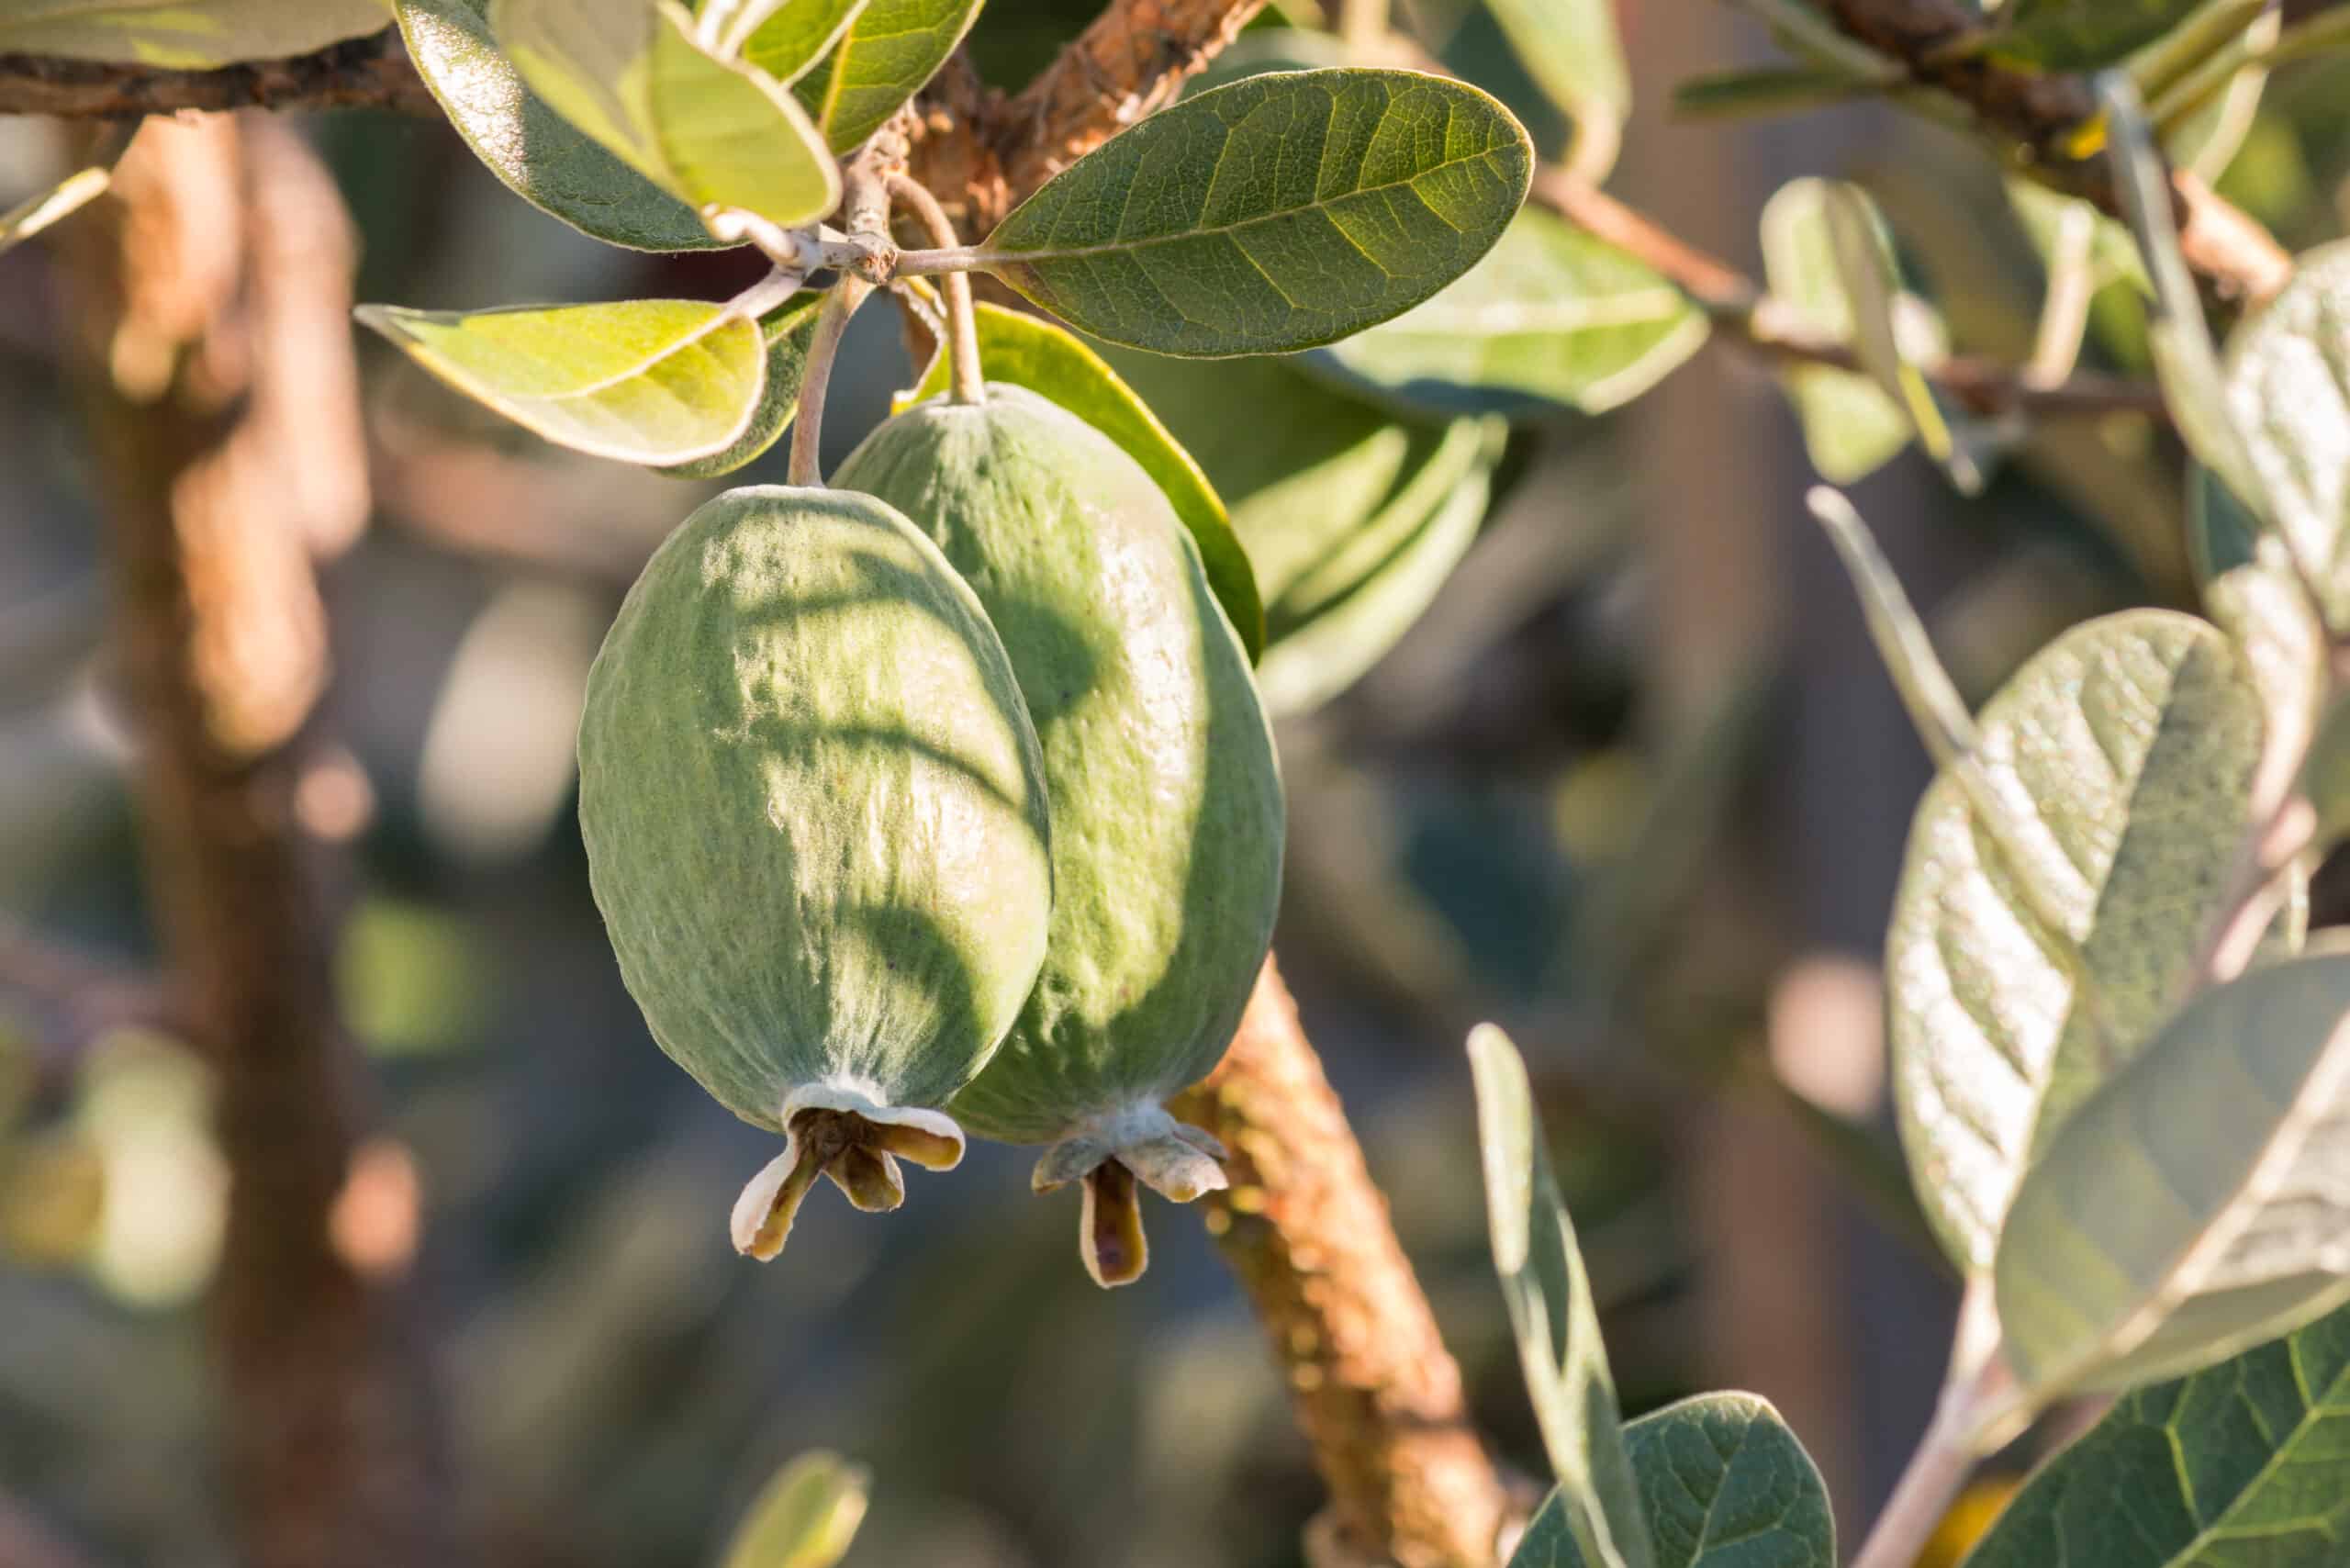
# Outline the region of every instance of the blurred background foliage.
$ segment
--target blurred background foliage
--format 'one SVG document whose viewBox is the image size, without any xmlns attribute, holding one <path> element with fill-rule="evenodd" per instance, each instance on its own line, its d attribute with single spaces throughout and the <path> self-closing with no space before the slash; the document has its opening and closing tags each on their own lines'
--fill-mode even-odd
<svg viewBox="0 0 2350 1568">
<path fill-rule="evenodd" d="M 1470 409 L 1433 409 L 1329 363 L 1117 361 L 1212 472 L 1253 547 L 1277 632 L 1302 577 L 1281 565 L 1283 528 L 1450 525 L 1420 576 L 1443 586 L 1402 639 L 1323 654 L 1280 689 L 1293 851 L 1279 951 L 1493 1437 L 1526 1474 L 1543 1469 L 1486 1257 L 1461 1034 L 1479 1016 L 1508 1020 L 1532 1061 L 1628 1411 L 1721 1383 L 1753 1387 L 1781 1405 L 1856 1515 L 1880 1492 L 1936 1376 L 1948 1308 L 1885 1130 L 1874 957 L 1903 828 L 1926 769 L 1822 549 L 1796 521 L 1804 434 L 1769 373 L 1718 349 L 1627 410 L 1587 414 L 1520 391 Z M 788 1264 L 758 1270 L 730 1254 L 722 1219 L 736 1177 L 767 1152 L 651 1047 L 602 939 L 571 813 L 573 727 L 588 660 L 636 565 L 710 487 L 568 455 L 533 442 L 371 342 L 362 344 L 377 515 L 326 573 L 337 672 L 299 810 L 335 858 L 341 1000 L 380 1078 L 388 1119 L 343 1212 L 357 1255 L 415 1272 L 437 1322 L 471 1507 L 506 1563 L 588 1568 L 708 1561 L 779 1462 L 819 1444 L 871 1467 L 877 1500 L 849 1562 L 987 1568 L 1281 1568 L 1321 1495 L 1258 1330 L 1196 1226 L 1166 1215 L 1145 1285 L 1105 1296 L 1076 1267 L 1064 1202 L 1030 1199 L 1020 1152 L 987 1148 L 884 1221 L 812 1204 Z M 218 1246 L 225 1193 L 200 1065 L 151 1021 L 61 1019 L 0 992 L 0 1482 L 109 1562 L 228 1562 L 196 1302 Z M 0 908 L 133 973 L 151 954 L 106 652 L 93 478 L 62 370 L 52 253 L 29 245 L 0 262 Z M 1874 107 L 1763 123 L 1667 124 L 1662 105 L 1681 78 L 1771 56 L 1760 28 L 1682 0 L 1626 0 L 1621 16 L 1641 98 L 1617 185 L 1762 276 L 1763 202 L 1796 174 L 1856 180 L 1881 209 L 1902 280 L 1961 352 L 2030 356 L 2054 223 L 1960 136 Z M 1955 496 L 1913 446 L 1862 490 L 1971 699 L 2074 619 L 2191 595 L 2177 443 L 2143 415 L 2111 414 L 2008 433 L 1975 499 Z M 360 296 L 441 307 L 733 292 L 760 270 L 747 256 L 637 257 L 594 244 L 510 197 L 437 122 L 355 114 L 311 122 L 364 236 Z M 2350 61 L 2281 71 L 2206 172 L 2295 249 L 2350 220 Z M 1505 97 L 1551 152 L 1566 136 L 1479 0 L 1418 0 L 1404 14 L 1426 48 Z M 858 318 L 824 431 L 830 466 L 912 379 L 895 314 Z M 1092 15 L 1091 0 L 1023 0 L 984 13 L 969 53 L 989 82 L 1016 86 Z M 2083 365 L 2143 375 L 2144 310 L 2122 266 L 2098 271 Z M 62 133 L 0 122 L 0 199 L 55 177 Z M 779 481 L 780 449 L 739 479 Z"/>
</svg>

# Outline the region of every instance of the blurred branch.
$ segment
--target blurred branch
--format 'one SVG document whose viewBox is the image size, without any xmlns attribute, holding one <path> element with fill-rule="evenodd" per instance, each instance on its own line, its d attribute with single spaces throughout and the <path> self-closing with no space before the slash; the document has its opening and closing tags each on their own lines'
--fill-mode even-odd
<svg viewBox="0 0 2350 1568">
<path fill-rule="evenodd" d="M 1682 289 L 1739 348 L 1767 361 L 1818 364 L 1864 374 L 1852 346 L 1817 333 L 1744 274 L 1682 241 L 1600 189 L 1554 168 L 1544 167 L 1536 175 L 1532 197 L 1583 229 L 1642 260 Z M 1921 375 L 1978 414 L 1994 414 L 2013 409 L 2045 416 L 2127 412 L 2168 419 L 2159 390 L 2153 382 L 2077 372 L 2053 384 L 2038 382 L 2025 369 L 1971 355 L 1953 355 L 1919 368 Z"/>
<path fill-rule="evenodd" d="M 1203 1200 L 1210 1231 L 1252 1298 L 1332 1495 L 1333 1526 L 1356 1554 L 1409 1568 L 1490 1568 L 1508 1505 L 1494 1470 L 1467 1417 L 1459 1368 L 1447 1350 L 1344 1114 L 1299 1023 L 1293 1002 L 1270 958 L 1234 1043 L 1215 1074 L 1175 1102 L 1176 1114 L 1212 1130 L 1228 1148 L 1230 1188 Z"/>
<path fill-rule="evenodd" d="M 438 113 L 434 102 L 404 54 L 389 47 L 396 35 L 388 32 L 334 45 L 313 53 L 203 71 L 173 70 L 140 65 L 120 65 L 0 53 L 0 115 L 50 115 L 68 118 L 123 119 L 185 111 L 216 111 L 245 107 L 282 108 L 373 107 L 417 113 Z"/>
<path fill-rule="evenodd" d="M 326 637 L 311 554 L 346 537 L 365 499 L 355 406 L 342 403 L 353 238 L 330 179 L 293 131 L 268 120 L 210 117 L 150 124 L 118 172 L 113 196 L 62 231 L 85 402 L 106 496 L 115 634 L 140 750 L 141 821 L 152 902 L 192 1042 L 216 1070 L 218 1137 L 230 1174 L 230 1214 L 210 1306 L 227 1417 L 229 1473 L 254 1568 L 402 1568 L 464 1562 L 427 1363 L 409 1336 L 404 1291 L 339 1251 L 330 1222 L 367 1118 L 356 1063 L 335 1014 L 326 912 L 317 895 L 295 805 L 303 734 L 326 677 Z M 321 416 L 340 408 L 352 428 L 326 430 Z"/>
</svg>

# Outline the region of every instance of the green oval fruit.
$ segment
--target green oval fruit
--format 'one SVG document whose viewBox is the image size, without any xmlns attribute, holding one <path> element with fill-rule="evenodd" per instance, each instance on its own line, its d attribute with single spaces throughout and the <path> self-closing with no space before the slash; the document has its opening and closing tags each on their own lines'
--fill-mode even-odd
<svg viewBox="0 0 2350 1568">
<path fill-rule="evenodd" d="M 973 1131 L 1005 1141 L 1051 1144 L 1035 1170 L 1038 1190 L 1085 1181 L 1081 1256 L 1104 1285 L 1136 1278 L 1146 1262 L 1133 1178 L 1182 1202 L 1225 1184 L 1214 1139 L 1172 1122 L 1160 1103 L 1213 1069 L 1232 1037 L 1269 946 L 1280 885 L 1285 815 L 1273 742 L 1244 652 L 1209 589 L 1195 546 L 1158 485 L 1116 444 L 1058 406 L 1020 387 L 990 386 L 980 405 L 933 400 L 888 421 L 850 455 L 834 482 L 878 495 L 926 529 L 979 596 L 1005 644 L 1042 744 L 1053 818 L 1055 902 L 1047 956 L 1035 989 L 999 1055 L 949 1107 Z"/>
<path fill-rule="evenodd" d="M 579 736 L 581 819 L 594 890 L 627 985 L 662 1048 L 737 1115 L 787 1135 L 787 1151 L 747 1186 L 733 1217 L 737 1247 L 762 1258 L 780 1251 L 799 1201 L 821 1170 L 863 1208 L 893 1208 L 902 1193 L 895 1157 L 947 1169 L 961 1158 L 962 1133 L 938 1108 L 981 1069 L 1016 1017 L 1044 957 L 1052 890 L 1047 807 L 1037 744 L 1005 653 L 971 591 L 908 520 L 873 498 L 820 489 L 759 487 L 731 491 L 697 510 L 661 545 L 629 594 L 591 670 Z"/>
</svg>

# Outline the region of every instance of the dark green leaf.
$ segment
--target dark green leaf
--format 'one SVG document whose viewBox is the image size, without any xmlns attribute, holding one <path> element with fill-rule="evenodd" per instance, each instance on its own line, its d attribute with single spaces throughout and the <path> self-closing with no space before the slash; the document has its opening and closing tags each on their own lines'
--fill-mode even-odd
<svg viewBox="0 0 2350 1568">
<path fill-rule="evenodd" d="M 464 312 L 430 312 L 383 307 L 363 307 L 358 316 L 438 377 L 550 441 L 599 456 L 660 467 L 724 453 L 744 433 L 760 404 L 768 353 L 757 324 L 717 305 L 695 301 L 653 301 Z"/>
<path fill-rule="evenodd" d="M 2350 628 L 2350 241 L 2308 252 L 2283 291 L 2236 329 L 2225 354 L 2225 404 L 2242 435 L 2258 495 L 2239 494 L 2244 503 L 2265 504 L 2294 556 L 2317 590 L 2327 622 L 2338 632 Z"/>
<path fill-rule="evenodd" d="M 760 397 L 748 426 L 731 446 L 717 454 L 670 465 L 662 470 L 681 478 L 702 479 L 718 477 L 740 469 L 762 455 L 773 446 L 796 414 L 807 354 L 813 342 L 822 296 L 800 295 L 761 319 L 760 328 L 767 345 L 767 367 Z"/>
<path fill-rule="evenodd" d="M 1545 212 L 1528 208 L 1518 213 L 1492 252 L 1460 278 L 1406 313 L 1321 350 L 1308 363 L 1327 366 L 1411 411 L 1445 415 L 1486 411 L 1524 414 L 1561 406 L 1597 413 L 1632 399 L 1695 352 L 1707 336 L 1707 319 L 1679 290 L 1639 260 Z"/>
<path fill-rule="evenodd" d="M 1825 1484 L 1800 1442 L 1766 1401 L 1747 1394 L 1700 1394 L 1631 1422 L 1625 1432 L 1660 1568 L 1835 1568 L 1834 1525 Z M 1555 1492 L 1532 1520 L 1511 1560 L 1510 1568 L 1583 1568 L 1562 1497 Z"/>
<path fill-rule="evenodd" d="M 236 62 L 306 53 L 341 40 L 380 31 L 389 21 L 381 0 L 11 0 L 0 12 L 0 52 L 36 54 L 174 69 L 210 69 Z"/>
<path fill-rule="evenodd" d="M 982 303 L 976 309 L 982 370 L 987 379 L 1022 386 L 1053 400 L 1113 440 L 1161 486 L 1198 546 L 1212 589 L 1253 661 L 1263 655 L 1266 617 L 1249 563 L 1223 502 L 1197 463 L 1112 367 L 1078 339 L 1050 321 Z M 946 391 L 950 374 L 942 350 L 902 406 Z"/>
<path fill-rule="evenodd" d="M 868 0 L 842 39 L 821 64 L 799 76 L 795 91 L 833 151 L 845 153 L 864 142 L 923 86 L 958 46 L 979 12 L 982 0 Z M 751 59 L 761 63 L 763 39 L 754 39 Z"/>
<path fill-rule="evenodd" d="M 819 1450 L 800 1456 L 784 1466 L 770 1481 L 746 1512 L 722 1562 L 722 1568 L 834 1568 L 849 1549 L 867 1511 L 870 1478 L 867 1470 Z"/>
<path fill-rule="evenodd" d="M 603 241 L 632 249 L 672 252 L 719 247 L 694 210 L 667 194 L 574 128 L 528 89 L 514 68 L 494 47 L 486 17 L 487 0 L 393 0 L 408 53 L 426 84 L 465 141 L 501 181 L 541 209 Z"/>
<path fill-rule="evenodd" d="M 1526 193 L 1533 162 L 1524 132 L 1499 104 L 1472 86 L 1413 72 L 1338 70 L 1260 74 L 1186 100 L 1119 135 L 1058 175 L 1002 222 L 982 248 L 989 268 L 1028 297 L 1094 335 L 1155 352 L 1207 357 L 1292 350 L 1331 342 L 1408 309 L 1466 272 L 1495 244 Z"/>
<path fill-rule="evenodd" d="M 2252 562 L 2260 534 L 2260 520 L 2200 463 L 2190 463 L 2188 482 L 2188 552 L 2199 582 L 2208 583 L 2229 571 Z"/>
<path fill-rule="evenodd" d="M 2205 0 L 2014 0 L 2006 7 L 2007 22 L 1989 47 L 1994 58 L 2044 73 L 2087 72 L 2115 64 L 2188 18 Z"/>
<path fill-rule="evenodd" d="M 1522 1057 L 1502 1030 L 1485 1024 L 1472 1032 L 1467 1045 L 1474 1079 L 1493 1251 L 1532 1401 L 1556 1480 L 1564 1532 L 1590 1568 L 1653 1568 L 1658 1561 L 1648 1529 L 1644 1502 L 1624 1439 L 1615 1393 L 1586 1273 L 1570 1219 L 1560 1199 Z"/>
</svg>

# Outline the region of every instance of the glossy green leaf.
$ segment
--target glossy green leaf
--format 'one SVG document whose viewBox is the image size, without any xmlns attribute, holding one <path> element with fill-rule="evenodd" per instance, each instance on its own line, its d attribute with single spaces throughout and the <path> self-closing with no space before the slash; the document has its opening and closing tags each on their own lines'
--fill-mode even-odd
<svg viewBox="0 0 2350 1568">
<path fill-rule="evenodd" d="M 774 9 L 754 28 L 739 52 L 744 59 L 784 84 L 796 83 L 835 48 L 867 0 L 789 0 L 778 9 Z"/>
<path fill-rule="evenodd" d="M 2238 494 L 2244 502 L 2265 501 L 2287 544 L 2316 588 L 2327 622 L 2338 632 L 2350 628 L 2350 242 L 2338 242 L 2303 255 L 2292 280 L 2273 300 L 2244 320 L 2229 340 L 2225 358 L 2225 400 L 2242 434 L 2259 496 Z"/>
<path fill-rule="evenodd" d="M 1589 1282 L 1571 1220 L 1559 1196 L 1523 1059 L 1505 1034 L 1490 1024 L 1473 1029 L 1467 1045 L 1474 1080 L 1492 1247 L 1532 1402 L 1558 1485 L 1565 1532 L 1591 1568 L 1651 1568 L 1658 1562 L 1624 1434 Z"/>
<path fill-rule="evenodd" d="M 1032 316 L 983 303 L 975 308 L 982 371 L 987 379 L 1021 386 L 1049 398 L 1112 439 L 1159 483 L 1199 548 L 1210 586 L 1253 661 L 1264 653 L 1266 619 L 1249 562 L 1221 498 L 1198 465 L 1147 405 L 1100 356 L 1062 328 Z M 942 350 L 903 404 L 934 396 L 947 389 L 950 372 Z"/>
<path fill-rule="evenodd" d="M 757 324 L 719 305 L 698 301 L 652 300 L 622 303 L 436 313 L 386 307 L 363 307 L 358 316 L 433 375 L 551 442 L 599 456 L 658 467 L 726 452 L 744 434 L 758 410 L 768 353 Z"/>
<path fill-rule="evenodd" d="M 386 28 L 390 19 L 384 0 L 9 0 L 0 6 L 0 52 L 34 54 L 174 69 L 208 69 L 241 62 L 297 55 Z"/>
<path fill-rule="evenodd" d="M 2296 1328 L 2350 1298 L 2350 952 L 2312 948 L 2311 954 L 2255 970 L 2191 999 L 2156 1038 L 2105 1082 L 2064 1125 L 2020 1184 L 1998 1246 L 1995 1278 L 2007 1360 L 2023 1388 L 2042 1399 L 2080 1390 L 2113 1390 L 2199 1369 Z"/>
<path fill-rule="evenodd" d="M 1091 334 L 1153 352 L 1207 357 L 1300 349 L 1331 342 L 1409 309 L 1467 271 L 1497 242 L 1528 190 L 1533 156 L 1523 130 L 1495 100 L 1463 83 L 1404 71 L 1344 70 L 1266 73 L 1204 93 L 1146 119 L 1065 169 L 1002 221 L 981 250 L 989 268 L 1026 296 Z"/>
<path fill-rule="evenodd" d="M 980 11 L 981 0 L 868 0 L 841 40 L 821 64 L 800 76 L 795 90 L 833 151 L 845 153 L 862 144 L 924 85 L 959 44 Z M 754 40 L 752 59 L 762 61 L 762 40 Z"/>
<path fill-rule="evenodd" d="M 1834 1522 L 1825 1484 L 1807 1452 L 1768 1402 L 1748 1394 L 1699 1394 L 1629 1423 L 1624 1432 L 1660 1568 L 1835 1568 Z M 1510 1562 L 1510 1568 L 1583 1568 L 1586 1561 L 1574 1540 L 1565 1500 L 1555 1492 L 1531 1521 Z"/>
<path fill-rule="evenodd" d="M 2031 659 L 1978 715 L 1974 768 L 1998 817 L 1987 821 L 1963 778 L 1947 769 L 1926 792 L 1913 822 L 1886 943 L 1889 1040 L 1902 1137 L 1923 1203 L 1955 1260 L 1971 1274 L 1991 1267 L 2007 1209 L 2027 1165 L 2114 1064 L 2134 1053 L 2166 1014 L 2204 935 L 2247 813 L 2266 725 L 2260 696 L 2229 642 L 2210 624 L 2176 612 L 2136 610 L 2077 626 Z"/>
<path fill-rule="evenodd" d="M 715 207 L 745 211 L 787 229 L 822 217 L 838 205 L 838 166 L 790 94 L 758 72 L 714 57 L 694 37 L 692 17 L 670 0 L 648 7 L 642 0 L 490 0 L 490 27 L 501 48 L 533 90 L 572 124 L 655 184 L 699 210 Z"/>
<path fill-rule="evenodd" d="M 1675 114 L 1691 118 L 1743 118 L 1806 111 L 1850 102 L 1883 91 L 1877 84 L 1827 66 L 1800 65 L 1735 70 L 1701 75 L 1682 82 L 1674 88 L 1673 103 Z"/>
<path fill-rule="evenodd" d="M 2001 61 L 2046 73 L 2086 72 L 2114 64 L 2188 18 L 2204 0 L 2013 0 L 2005 8 L 2006 24 L 1996 36 L 1989 51 Z"/>
<path fill-rule="evenodd" d="M 2338 1310 L 2284 1339 L 2272 1341 L 2192 1376 L 2132 1394 L 2033 1476 L 1965 1559 L 1964 1568 L 2040 1568 L 2068 1562 L 2103 1568 L 2337 1568 L 2350 1547 L 2350 1310 Z"/>
<path fill-rule="evenodd" d="M 1488 411 L 1520 414 L 1563 407 L 1595 413 L 1618 406 L 1643 392 L 1697 351 L 1708 330 L 1707 317 L 1676 288 L 1640 261 L 1542 210 L 1522 209 L 1484 259 L 1435 297 L 1395 318 L 1316 352 L 1313 361 L 1410 411 L 1447 415 Z"/>
<path fill-rule="evenodd" d="M 867 1509 L 870 1473 L 825 1451 L 801 1455 L 778 1471 L 745 1513 L 721 1562 L 721 1568 L 833 1568 L 847 1552 Z"/>
<path fill-rule="evenodd" d="M 113 173 L 109 165 L 83 168 L 54 185 L 0 214 L 0 253 L 35 236 L 82 207 L 109 188 Z"/>
<path fill-rule="evenodd" d="M 1579 176 L 1595 182 L 1604 179 L 1615 162 L 1623 124 L 1633 105 L 1630 79 L 1616 22 L 1614 0 L 1484 0 L 1528 74 L 1574 125 L 1573 143 L 1561 161 Z"/>
<path fill-rule="evenodd" d="M 1912 436 L 1908 414 L 1866 375 L 1819 365 L 1801 365 L 1786 371 L 1782 378 L 1801 421 L 1807 455 L 1821 476 L 1838 485 L 1854 483 L 1902 451 Z M 1856 317 L 1836 255 L 1827 213 L 1829 182 L 1805 177 L 1783 185 L 1765 204 L 1761 218 L 1761 243 L 1770 294 L 1794 310 L 1809 329 L 1835 341 L 1851 342 Z"/>
<path fill-rule="evenodd" d="M 681 478 L 700 479 L 719 477 L 744 467 L 771 449 L 796 415 L 807 355 L 813 342 L 822 296 L 803 294 L 795 297 L 760 320 L 760 329 L 767 345 L 767 364 L 761 393 L 748 425 L 729 447 L 714 455 L 667 465 L 663 471 Z"/>
</svg>

